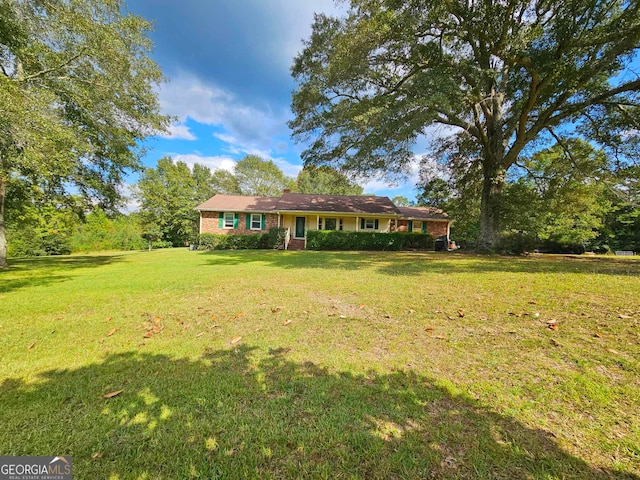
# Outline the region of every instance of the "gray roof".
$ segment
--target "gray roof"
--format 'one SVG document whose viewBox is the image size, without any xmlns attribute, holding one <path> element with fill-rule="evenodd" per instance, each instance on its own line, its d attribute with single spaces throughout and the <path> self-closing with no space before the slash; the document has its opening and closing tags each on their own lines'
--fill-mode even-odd
<svg viewBox="0 0 640 480">
<path fill-rule="evenodd" d="M 431 207 L 398 207 L 398 210 L 402 213 L 402 218 L 408 219 L 427 220 L 448 220 L 448 214 L 439 209 Z"/>
<path fill-rule="evenodd" d="M 274 211 L 279 197 L 267 197 L 245 196 L 217 194 L 197 207 L 196 210 L 221 211 L 265 212 Z"/>
<path fill-rule="evenodd" d="M 284 193 L 278 200 L 277 207 L 278 211 L 321 212 L 367 214 L 397 215 L 400 213 L 397 208 L 388 197 L 376 196 L 319 195 L 315 194 Z"/>
<path fill-rule="evenodd" d="M 322 212 L 355 214 L 400 216 L 401 218 L 421 220 L 448 220 L 448 215 L 440 209 L 429 207 L 396 207 L 387 196 L 366 196 L 330 195 L 290 193 L 283 193 L 282 197 L 262 197 L 218 194 L 195 208 L 199 210 L 216 211 L 265 212 Z"/>
</svg>

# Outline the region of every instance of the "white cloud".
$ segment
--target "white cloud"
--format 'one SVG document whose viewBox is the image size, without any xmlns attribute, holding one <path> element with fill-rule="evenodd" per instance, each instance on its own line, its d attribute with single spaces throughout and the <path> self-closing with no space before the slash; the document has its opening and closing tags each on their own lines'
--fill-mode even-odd
<svg viewBox="0 0 640 480">
<path fill-rule="evenodd" d="M 120 185 L 118 189 L 120 194 L 123 196 L 123 204 L 119 210 L 126 214 L 134 212 L 139 210 L 140 204 L 138 200 L 133 197 L 133 190 L 134 184 L 126 183 Z"/>
<path fill-rule="evenodd" d="M 289 134 L 286 122 L 289 116 L 288 110 L 283 108 L 281 112 L 274 112 L 268 105 L 261 109 L 245 104 L 233 94 L 214 85 L 205 82 L 191 74 L 183 72 L 177 75 L 169 82 L 162 85 L 159 91 L 159 96 L 161 107 L 164 113 L 178 117 L 180 121 L 178 126 L 183 125 L 188 118 L 202 124 L 223 127 L 229 134 L 222 134 L 220 139 L 231 144 L 242 145 L 250 145 L 252 150 L 268 148 L 274 136 Z"/>
<path fill-rule="evenodd" d="M 234 159 L 228 156 L 204 156 L 196 154 L 173 154 L 172 157 L 176 162 L 179 161 L 186 163 L 191 169 L 195 163 L 206 166 L 211 169 L 221 169 L 233 172 L 236 163 Z"/>
<path fill-rule="evenodd" d="M 286 70 L 290 68 L 293 59 L 303 48 L 302 40 L 310 37 L 314 12 L 321 12 L 328 15 L 338 16 L 345 11 L 344 7 L 333 0 L 296 1 L 286 0 L 272 0 L 269 4 L 269 12 L 278 12 L 271 20 L 278 25 L 277 34 L 270 36 L 269 41 L 265 46 L 269 51 L 269 58 L 273 58 L 278 63 L 278 67 Z"/>
<path fill-rule="evenodd" d="M 189 129 L 187 126 L 179 123 L 170 126 L 167 132 L 159 135 L 161 137 L 167 139 L 179 139 L 188 140 L 192 141 L 197 139 Z"/>
<path fill-rule="evenodd" d="M 258 148 L 250 144 L 245 144 L 232 135 L 220 133 L 214 133 L 214 136 L 227 144 L 226 150 L 230 153 L 235 154 L 255 155 L 260 157 L 263 159 L 273 161 L 283 172 L 287 176 L 295 177 L 302 168 L 302 164 L 293 164 L 281 158 L 273 157 L 271 150 Z"/>
</svg>

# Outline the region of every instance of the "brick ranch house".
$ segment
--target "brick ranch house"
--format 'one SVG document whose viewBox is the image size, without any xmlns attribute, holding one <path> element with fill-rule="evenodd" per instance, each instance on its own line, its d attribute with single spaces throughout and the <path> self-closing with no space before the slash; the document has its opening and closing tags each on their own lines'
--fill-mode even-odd
<svg viewBox="0 0 640 480">
<path fill-rule="evenodd" d="M 434 237 L 449 236 L 450 221 L 447 214 L 438 209 L 425 207 L 396 207 L 388 197 L 365 196 L 324 195 L 291 193 L 285 190 L 281 197 L 264 197 L 229 195 L 218 194 L 196 207 L 200 214 L 199 233 L 230 234 L 242 234 L 265 233 L 272 227 L 283 227 L 287 229 L 285 249 L 304 249 L 306 245 L 306 235 L 309 230 L 333 230 L 387 232 L 402 231 L 431 233 Z"/>
</svg>

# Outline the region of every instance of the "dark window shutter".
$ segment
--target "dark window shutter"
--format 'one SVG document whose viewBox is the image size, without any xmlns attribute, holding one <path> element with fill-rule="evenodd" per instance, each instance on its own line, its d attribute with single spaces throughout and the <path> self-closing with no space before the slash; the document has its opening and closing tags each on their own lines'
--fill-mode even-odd
<svg viewBox="0 0 640 480">
<path fill-rule="evenodd" d="M 238 213 L 234 213 L 234 229 L 238 229 L 239 217 Z"/>
<path fill-rule="evenodd" d="M 261 224 L 261 228 L 262 230 L 266 230 L 266 214 L 262 214 Z"/>
<path fill-rule="evenodd" d="M 374 227 L 377 231 L 379 228 L 379 220 L 377 219 L 375 219 Z"/>
<path fill-rule="evenodd" d="M 428 222 L 424 221 L 422 223 L 422 233 L 427 233 L 427 223 Z"/>
<path fill-rule="evenodd" d="M 252 214 L 248 213 L 246 215 L 246 229 L 249 230 L 250 230 L 251 226 L 251 215 Z"/>
<path fill-rule="evenodd" d="M 364 230 L 365 228 L 365 219 L 363 218 L 361 218 L 361 223 L 360 228 Z"/>
<path fill-rule="evenodd" d="M 409 220 L 411 221 L 408 221 L 408 232 L 413 232 L 413 221 Z"/>
<path fill-rule="evenodd" d="M 219 212 L 219 228 L 223 228 L 224 226 L 224 212 Z"/>
</svg>

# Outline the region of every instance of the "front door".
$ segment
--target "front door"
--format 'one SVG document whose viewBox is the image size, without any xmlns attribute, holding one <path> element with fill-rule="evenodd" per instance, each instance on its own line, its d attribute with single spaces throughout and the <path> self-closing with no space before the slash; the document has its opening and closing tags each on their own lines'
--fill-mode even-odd
<svg viewBox="0 0 640 480">
<path fill-rule="evenodd" d="M 304 217 L 296 217 L 295 224 L 295 232 L 294 237 L 297 238 L 305 238 L 305 228 L 306 218 Z"/>
</svg>

